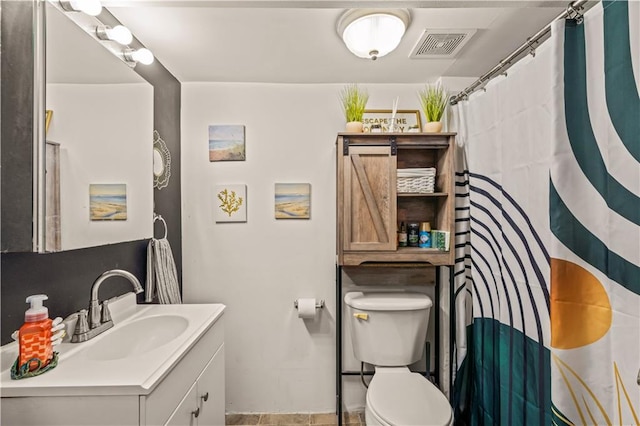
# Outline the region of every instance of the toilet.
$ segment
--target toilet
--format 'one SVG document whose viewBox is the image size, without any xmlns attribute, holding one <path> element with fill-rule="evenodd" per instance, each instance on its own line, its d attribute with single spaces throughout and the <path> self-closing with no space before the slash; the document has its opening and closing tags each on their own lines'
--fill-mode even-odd
<svg viewBox="0 0 640 426">
<path fill-rule="evenodd" d="M 348 292 L 344 299 L 347 306 L 347 316 L 346 320 L 349 324 L 354 355 L 357 360 L 371 364 L 375 367 L 375 372 L 366 392 L 365 419 L 367 425 L 400 426 L 450 426 L 453 422 L 452 409 L 445 395 L 422 374 L 411 372 L 407 366 L 421 359 L 424 349 L 429 317 L 432 301 L 427 295 L 421 293 L 401 292 Z"/>
</svg>

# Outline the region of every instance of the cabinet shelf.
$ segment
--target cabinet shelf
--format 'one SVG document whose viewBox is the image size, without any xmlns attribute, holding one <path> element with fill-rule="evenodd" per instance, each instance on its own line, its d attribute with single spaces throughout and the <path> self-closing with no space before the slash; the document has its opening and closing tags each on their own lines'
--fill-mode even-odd
<svg viewBox="0 0 640 426">
<path fill-rule="evenodd" d="M 410 247 L 398 247 L 397 252 L 402 253 L 407 253 L 430 254 L 440 254 L 438 253 L 448 254 L 448 251 L 440 250 L 436 248 L 430 248 Z"/>
<path fill-rule="evenodd" d="M 449 194 L 445 192 L 434 192 L 432 193 L 397 193 L 397 197 L 428 197 L 426 198 L 435 197 L 447 197 Z"/>
</svg>

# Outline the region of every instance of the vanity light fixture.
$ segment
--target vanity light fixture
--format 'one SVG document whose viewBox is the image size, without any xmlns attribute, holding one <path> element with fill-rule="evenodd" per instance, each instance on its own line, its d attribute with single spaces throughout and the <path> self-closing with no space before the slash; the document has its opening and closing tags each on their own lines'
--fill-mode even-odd
<svg viewBox="0 0 640 426">
<path fill-rule="evenodd" d="M 134 65 L 139 62 L 145 65 L 149 65 L 154 62 L 154 57 L 151 51 L 145 48 L 135 50 L 131 49 L 125 49 L 123 52 L 124 59 L 128 62 Z"/>
<path fill-rule="evenodd" d="M 100 14 L 102 10 L 102 5 L 100 0 L 60 0 L 60 4 L 63 10 L 70 12 L 73 11 L 82 12 L 88 15 L 92 16 L 96 16 Z"/>
<path fill-rule="evenodd" d="M 410 22 L 410 15 L 408 10 L 404 9 L 352 9 L 345 12 L 338 21 L 337 31 L 349 50 L 358 57 L 375 60 L 393 51 L 399 44 Z"/>
<path fill-rule="evenodd" d="M 122 25 L 118 25 L 112 28 L 112 27 L 102 25 L 97 27 L 96 28 L 96 36 L 101 40 L 109 40 L 114 41 L 122 45 L 127 45 L 132 42 L 133 38 L 131 31 Z"/>
</svg>

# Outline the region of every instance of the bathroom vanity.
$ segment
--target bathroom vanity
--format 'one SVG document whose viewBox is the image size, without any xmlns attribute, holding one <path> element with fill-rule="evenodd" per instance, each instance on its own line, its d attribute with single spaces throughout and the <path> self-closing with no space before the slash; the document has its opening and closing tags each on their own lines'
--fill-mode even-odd
<svg viewBox="0 0 640 426">
<path fill-rule="evenodd" d="M 17 353 L 13 344 L 2 347 L 2 374 L 1 424 L 6 425 L 84 425 L 224 425 L 225 405 L 224 334 L 223 313 L 226 306 L 219 304 L 176 305 L 135 305 L 135 298 L 131 292 L 125 299 L 111 304 L 114 327 L 91 340 L 79 344 L 65 343 L 59 346 L 60 357 L 58 367 L 40 376 L 19 380 L 11 380 L 9 368 Z"/>
</svg>

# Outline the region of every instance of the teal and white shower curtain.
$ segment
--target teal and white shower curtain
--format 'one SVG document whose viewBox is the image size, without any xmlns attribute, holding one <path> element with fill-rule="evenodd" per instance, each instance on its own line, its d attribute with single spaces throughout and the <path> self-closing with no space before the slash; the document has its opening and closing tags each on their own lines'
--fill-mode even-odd
<svg viewBox="0 0 640 426">
<path fill-rule="evenodd" d="M 456 336 L 456 373 L 453 396 L 457 424 L 535 425 L 640 425 L 640 386 L 635 382 L 640 369 L 640 100 L 640 2 L 600 2 L 585 15 L 583 23 L 568 21 L 554 23 L 551 40 L 538 48 L 535 57 L 527 56 L 501 77 L 456 107 L 459 136 L 466 159 L 458 170 L 458 226 L 455 276 Z"/>
</svg>

